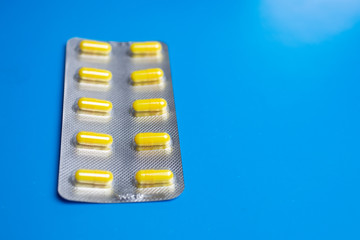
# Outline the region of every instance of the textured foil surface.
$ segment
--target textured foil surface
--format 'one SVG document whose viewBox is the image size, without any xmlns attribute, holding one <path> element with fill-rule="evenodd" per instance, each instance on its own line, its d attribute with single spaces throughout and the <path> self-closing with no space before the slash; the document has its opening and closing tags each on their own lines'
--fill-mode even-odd
<svg viewBox="0 0 360 240">
<path fill-rule="evenodd" d="M 179 196 L 184 188 L 184 184 L 175 106 L 167 45 L 162 43 L 162 52 L 161 57 L 133 57 L 129 52 L 130 42 L 110 42 L 112 50 L 108 59 L 102 56 L 86 55 L 80 53 L 79 48 L 80 38 L 72 38 L 67 42 L 64 87 L 63 114 L 58 186 L 58 194 L 65 199 L 72 201 L 104 203 L 137 202 L 169 200 Z M 112 171 L 114 178 L 111 189 L 79 186 L 75 184 L 74 175 L 77 169 L 94 169 Z M 160 187 L 138 188 L 134 177 L 136 172 L 142 169 L 170 169 L 174 174 L 174 184 L 170 186 Z M 141 132 L 167 132 L 171 137 L 172 144 L 169 150 L 136 151 L 133 144 L 134 135 Z M 76 146 L 75 135 L 81 131 L 85 131 L 111 134 L 114 140 L 110 152 L 105 153 L 101 151 L 91 150 L 81 150 Z M 134 100 L 148 98 L 164 98 L 168 104 L 168 114 L 160 116 L 133 117 L 131 107 Z M 77 100 L 82 97 L 94 98 L 111 101 L 113 105 L 113 109 L 109 117 L 84 115 L 77 110 Z M 134 71 L 150 68 L 161 68 L 165 75 L 164 83 L 159 86 L 133 86 L 130 82 L 130 74 Z M 80 82 L 77 75 L 78 70 L 82 67 L 105 69 L 111 71 L 113 76 L 108 88 Z"/>
</svg>

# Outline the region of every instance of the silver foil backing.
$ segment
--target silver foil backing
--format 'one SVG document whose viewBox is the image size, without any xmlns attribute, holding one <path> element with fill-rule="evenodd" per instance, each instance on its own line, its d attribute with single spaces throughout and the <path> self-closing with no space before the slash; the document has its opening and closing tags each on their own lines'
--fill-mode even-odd
<svg viewBox="0 0 360 240">
<path fill-rule="evenodd" d="M 109 57 L 81 54 L 79 48 L 80 38 L 72 38 L 67 42 L 66 51 L 62 129 L 58 186 L 58 192 L 61 197 L 71 201 L 105 203 L 160 201 L 172 199 L 180 195 L 184 189 L 184 185 L 179 138 L 168 52 L 168 46 L 162 42 L 162 52 L 161 57 L 133 57 L 129 52 L 130 42 L 109 42 L 113 48 Z M 134 177 L 136 172 L 142 169 L 170 169 L 174 174 L 174 186 L 161 187 L 137 188 Z M 74 179 L 74 174 L 77 169 L 94 169 L 112 171 L 114 178 L 111 189 L 76 186 Z M 76 145 L 75 136 L 79 131 L 85 131 L 111 134 L 114 140 L 110 152 L 106 153 L 88 150 L 79 150 Z M 141 132 L 167 132 L 171 137 L 172 142 L 171 150 L 161 150 L 135 151 L 133 144 L 134 135 Z M 165 98 L 168 104 L 168 115 L 162 116 L 133 117 L 131 109 L 133 101 L 148 98 Z M 113 105 L 113 109 L 109 118 L 79 114 L 77 110 L 77 100 L 82 97 L 94 98 L 111 101 Z M 164 83 L 159 86 L 132 86 L 129 78 L 132 71 L 160 67 L 165 73 Z M 108 87 L 80 82 L 77 75 L 78 70 L 82 67 L 105 69 L 111 71 L 113 76 Z"/>
</svg>

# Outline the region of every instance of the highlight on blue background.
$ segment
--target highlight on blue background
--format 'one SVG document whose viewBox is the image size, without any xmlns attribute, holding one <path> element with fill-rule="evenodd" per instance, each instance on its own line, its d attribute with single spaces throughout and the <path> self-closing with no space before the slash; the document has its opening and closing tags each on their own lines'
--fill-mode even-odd
<svg viewBox="0 0 360 240">
<path fill-rule="evenodd" d="M 0 19 L 2 35 L 0 68 L 2 83 L 0 98 L 2 103 L 1 171 L 2 187 L 0 193 L 0 239 L 277 239 L 360 239 L 360 197 L 359 189 L 360 177 L 360 141 L 359 72 L 360 3 L 356 0 L 302 0 L 186 1 L 177 2 L 159 1 L 43 1 L 1 2 Z M 186 189 L 180 197 L 172 201 L 128 204 L 87 204 L 64 201 L 57 194 L 57 184 L 61 123 L 65 43 L 74 36 L 105 41 L 136 41 L 159 40 L 168 43 L 177 111 Z"/>
</svg>

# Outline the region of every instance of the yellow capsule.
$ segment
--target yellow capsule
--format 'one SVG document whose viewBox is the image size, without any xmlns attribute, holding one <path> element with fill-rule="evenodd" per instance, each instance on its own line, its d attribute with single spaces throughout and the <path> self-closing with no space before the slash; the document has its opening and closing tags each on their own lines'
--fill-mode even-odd
<svg viewBox="0 0 360 240">
<path fill-rule="evenodd" d="M 107 55 L 109 54 L 112 48 L 110 44 L 109 43 L 96 41 L 90 40 L 82 40 L 80 43 L 80 50 L 84 53 L 96 54 Z"/>
<path fill-rule="evenodd" d="M 90 132 L 86 132 L 82 131 L 77 134 L 76 139 L 78 144 L 83 145 L 99 147 L 108 147 L 112 144 L 113 140 L 112 136 L 107 134 L 98 133 Z"/>
<path fill-rule="evenodd" d="M 147 170 L 141 170 L 136 173 L 135 178 L 138 184 L 141 185 L 163 185 L 172 184 L 174 176 L 172 171 L 163 169 L 157 170 L 153 169 L 149 169 Z"/>
<path fill-rule="evenodd" d="M 162 46 L 160 42 L 156 42 L 140 42 L 132 43 L 130 47 L 131 52 L 136 55 L 154 55 L 160 53 L 162 49 Z"/>
<path fill-rule="evenodd" d="M 162 69 L 158 68 L 153 68 L 155 69 L 150 69 L 140 70 L 132 72 L 131 76 L 130 77 L 133 84 L 134 85 L 143 85 L 158 84 L 162 82 L 163 81 L 164 73 Z"/>
<path fill-rule="evenodd" d="M 167 103 L 165 99 L 160 98 L 157 98 L 153 99 L 143 99 L 134 101 L 132 107 L 133 105 L 134 115 L 137 116 L 142 116 L 159 115 L 165 113 L 167 109 Z"/>
<path fill-rule="evenodd" d="M 113 180 L 113 175 L 110 171 L 94 170 L 84 169 L 80 169 L 76 171 L 75 175 L 75 179 L 77 183 L 84 184 L 90 184 L 106 186 L 112 185 L 111 184 Z"/>
<path fill-rule="evenodd" d="M 171 143 L 171 139 L 169 134 L 165 133 L 156 133 L 149 132 L 145 133 L 139 133 L 135 136 L 134 141 L 136 145 L 136 150 L 140 151 L 143 150 L 148 150 L 165 149 L 169 147 Z"/>
<path fill-rule="evenodd" d="M 112 109 L 112 103 L 109 101 L 102 100 L 91 98 L 87 98 L 83 97 L 78 100 L 78 106 L 80 110 L 88 111 L 101 112 L 110 112 Z"/>
<path fill-rule="evenodd" d="M 91 68 L 82 67 L 79 71 L 78 73 L 81 80 L 97 81 L 104 82 L 109 82 L 112 78 L 112 74 L 110 71 L 106 70 Z"/>
</svg>

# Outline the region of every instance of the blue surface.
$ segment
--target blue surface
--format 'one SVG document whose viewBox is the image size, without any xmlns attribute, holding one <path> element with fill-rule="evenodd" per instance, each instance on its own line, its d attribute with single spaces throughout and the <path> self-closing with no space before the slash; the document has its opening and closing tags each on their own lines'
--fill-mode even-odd
<svg viewBox="0 0 360 240">
<path fill-rule="evenodd" d="M 261 0 L 263 1 L 180 1 L 117 1 L 96 3 L 92 1 L 43 1 L 3 2 L 0 9 L 1 49 L 0 68 L 2 85 L 0 89 L 2 134 L 1 143 L 0 239 L 260 239 L 360 239 L 360 190 L 360 151 L 360 94 L 359 42 L 360 32 L 360 2 L 353 0 Z M 61 124 L 65 44 L 68 39 L 75 36 L 101 40 L 127 41 L 162 40 L 169 44 L 185 177 L 185 192 L 173 201 L 135 204 L 85 204 L 62 201 L 57 194 L 57 178 Z"/>
</svg>

